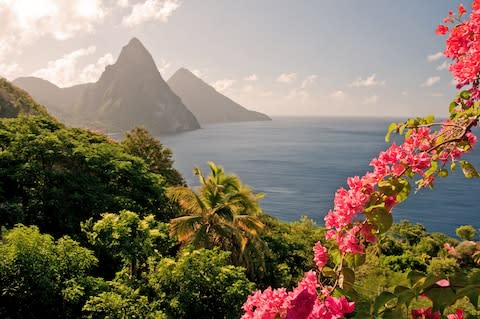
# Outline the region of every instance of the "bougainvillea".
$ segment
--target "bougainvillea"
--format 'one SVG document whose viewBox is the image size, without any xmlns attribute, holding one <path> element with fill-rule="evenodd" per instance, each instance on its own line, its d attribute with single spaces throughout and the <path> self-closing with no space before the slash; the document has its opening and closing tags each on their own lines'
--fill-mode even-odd
<svg viewBox="0 0 480 319">
<path fill-rule="evenodd" d="M 470 16 L 463 5 L 458 6 L 457 14 L 451 11 L 443 22 L 452 26 L 439 25 L 435 31 L 439 35 L 449 34 L 444 55 L 452 60 L 450 68 L 459 89 L 465 88 L 450 104 L 448 120 L 436 123 L 433 116 L 411 119 L 405 122 L 390 124 L 386 138 L 388 143 L 393 132 L 404 138 L 403 143 L 393 143 L 370 162 L 371 170 L 363 175 L 347 178 L 347 188 L 339 188 L 335 193 L 333 208 L 325 215 L 326 239 L 330 241 L 329 251 L 319 242 L 313 247 L 314 259 L 319 272 L 306 272 L 304 279 L 290 293 L 283 288 L 273 290 L 269 288 L 262 292 L 258 291 L 248 298 L 244 306 L 245 314 L 242 319 L 270 318 L 321 319 L 343 318 L 347 316 L 358 318 L 400 318 L 413 300 L 421 296 L 431 301 L 432 306 L 409 311 L 413 318 L 423 318 L 440 319 L 446 306 L 451 305 L 460 298 L 469 297 L 471 303 L 477 306 L 480 289 L 477 283 L 462 279 L 461 283 L 452 283 L 456 279 L 439 278 L 414 272 L 407 274 L 411 287 L 394 287 L 393 292 L 383 291 L 368 310 L 355 310 L 354 295 L 353 283 L 355 276 L 353 269 L 365 261 L 365 248 L 376 241 L 376 237 L 389 229 L 393 223 L 392 213 L 394 207 L 408 198 L 413 182 L 417 190 L 433 186 L 437 177 L 446 177 L 459 163 L 466 178 L 480 177 L 473 165 L 460 158 L 473 149 L 478 139 L 470 130 L 477 125 L 480 114 L 480 0 L 473 0 Z M 464 310 L 458 309 L 454 314 L 443 314 L 449 319 L 459 319 L 464 317 Z M 477 298 L 469 296 L 468 291 L 475 291 Z M 448 251 L 452 250 L 450 246 L 445 246 Z"/>
</svg>

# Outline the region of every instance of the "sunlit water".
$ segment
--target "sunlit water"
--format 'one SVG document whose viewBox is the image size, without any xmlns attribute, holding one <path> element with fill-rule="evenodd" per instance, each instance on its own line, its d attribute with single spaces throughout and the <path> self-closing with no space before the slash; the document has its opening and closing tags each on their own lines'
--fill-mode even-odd
<svg viewBox="0 0 480 319">
<path fill-rule="evenodd" d="M 387 146 L 384 140 L 385 131 L 392 119 L 342 118 L 274 118 L 274 121 L 220 124 L 207 126 L 203 129 L 161 138 L 161 142 L 173 150 L 176 165 L 191 186 L 198 185 L 198 181 L 191 171 L 194 166 L 200 166 L 207 174 L 206 161 L 212 161 L 225 167 L 226 171 L 235 173 L 256 191 L 265 193 L 265 198 L 260 202 L 264 211 L 285 221 L 295 220 L 305 214 L 323 225 L 323 218 L 333 204 L 334 191 L 340 186 L 345 185 L 347 177 L 364 174 L 372 157 Z M 411 195 L 409 199 L 394 210 L 395 220 L 407 219 L 424 224 L 429 231 L 440 231 L 452 234 L 458 225 L 470 224 L 480 228 L 478 202 L 480 198 L 480 180 L 466 180 L 459 170 L 446 179 L 439 179 L 434 190 L 423 190 Z M 476 150 L 467 159 L 480 168 L 480 151 Z"/>
</svg>

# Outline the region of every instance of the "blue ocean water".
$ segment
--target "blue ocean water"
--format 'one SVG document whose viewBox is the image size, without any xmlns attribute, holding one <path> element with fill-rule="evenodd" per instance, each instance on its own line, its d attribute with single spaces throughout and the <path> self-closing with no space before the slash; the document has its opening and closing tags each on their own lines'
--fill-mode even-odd
<svg viewBox="0 0 480 319">
<path fill-rule="evenodd" d="M 199 166 L 207 173 L 206 161 L 212 161 L 223 166 L 227 172 L 233 172 L 256 191 L 265 193 L 265 197 L 260 203 L 265 212 L 286 221 L 296 220 L 305 215 L 323 225 L 323 217 L 332 208 L 334 195 L 337 188 L 346 185 L 346 178 L 350 176 L 362 175 L 371 168 L 367 165 L 372 158 L 387 147 L 384 136 L 389 123 L 400 119 L 356 118 L 274 118 L 273 121 L 219 124 L 207 126 L 202 129 L 170 136 L 161 137 L 161 142 L 173 150 L 175 166 L 184 176 L 190 186 L 198 185 L 198 181 L 191 171 L 194 166 Z M 430 231 L 441 231 L 452 235 L 459 225 L 470 224 L 479 229 L 480 219 L 478 201 L 480 197 L 480 180 L 466 180 L 459 169 L 446 179 L 439 179 L 433 190 L 425 189 L 411 195 L 408 200 L 395 208 L 394 212 L 395 220 L 407 219 L 413 222 L 420 222 Z M 480 169 L 480 150 L 476 150 L 466 158 Z"/>
</svg>

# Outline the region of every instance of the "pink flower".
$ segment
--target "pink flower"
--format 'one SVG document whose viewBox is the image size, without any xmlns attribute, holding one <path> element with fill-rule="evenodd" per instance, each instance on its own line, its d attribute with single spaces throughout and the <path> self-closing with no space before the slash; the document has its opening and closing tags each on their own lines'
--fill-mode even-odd
<svg viewBox="0 0 480 319">
<path fill-rule="evenodd" d="M 415 319 L 440 319 L 441 317 L 441 315 L 439 311 L 433 312 L 431 307 L 427 308 L 423 308 L 415 310 L 412 310 L 412 318 Z"/>
<path fill-rule="evenodd" d="M 318 298 L 316 293 L 311 293 L 308 289 L 304 289 L 293 299 L 291 300 L 289 305 L 287 314 L 285 319 L 306 319 L 310 314 L 316 301 Z"/>
<path fill-rule="evenodd" d="M 464 6 L 462 5 L 464 4 L 459 4 L 458 9 L 459 16 L 461 16 L 465 14 L 467 12 Z"/>
<path fill-rule="evenodd" d="M 441 287 L 448 287 L 450 286 L 450 282 L 446 279 L 444 279 L 437 281 L 436 284 Z"/>
<path fill-rule="evenodd" d="M 464 319 L 464 311 L 461 309 L 457 309 L 455 313 L 456 314 L 450 314 L 446 317 L 449 319 Z"/>
<path fill-rule="evenodd" d="M 313 249 L 314 253 L 314 260 L 319 270 L 321 271 L 323 267 L 327 264 L 329 258 L 328 257 L 327 249 L 326 248 L 322 246 L 320 242 L 318 242 L 314 245 Z"/>
<path fill-rule="evenodd" d="M 449 30 L 447 26 L 442 25 L 438 25 L 437 29 L 435 31 L 437 35 L 445 35 L 448 31 Z"/>
</svg>

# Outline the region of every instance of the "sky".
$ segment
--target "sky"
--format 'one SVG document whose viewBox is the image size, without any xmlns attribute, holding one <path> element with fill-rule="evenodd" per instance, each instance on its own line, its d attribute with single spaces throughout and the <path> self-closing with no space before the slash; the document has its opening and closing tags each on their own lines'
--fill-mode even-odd
<svg viewBox="0 0 480 319">
<path fill-rule="evenodd" d="M 449 0 L 304 0 L 300 1 L 286 0 L 0 0 L 0 76 L 12 80 L 18 77 L 32 75 L 46 79 L 61 87 L 96 81 L 107 65 L 115 62 L 121 49 L 133 37 L 137 37 L 151 53 L 165 81 L 180 67 L 186 67 L 219 91 L 247 108 L 276 116 L 421 116 L 431 114 L 444 117 L 448 112 L 448 105 L 456 91 L 443 54 L 445 38 L 434 35 L 434 30 L 451 9 L 455 9 L 460 2 Z M 472 1 L 464 1 L 468 9 Z"/>
</svg>

